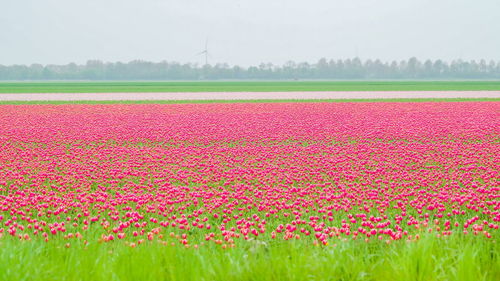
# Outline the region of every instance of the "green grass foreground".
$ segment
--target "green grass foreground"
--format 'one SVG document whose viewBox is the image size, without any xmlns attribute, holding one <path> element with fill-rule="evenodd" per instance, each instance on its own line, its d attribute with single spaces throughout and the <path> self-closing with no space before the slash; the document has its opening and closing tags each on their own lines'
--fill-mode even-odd
<svg viewBox="0 0 500 281">
<path fill-rule="evenodd" d="M 409 98 L 393 99 L 390 98 L 386 99 L 266 99 L 244 100 L 106 100 L 102 101 L 88 100 L 66 101 L 48 101 L 44 100 L 34 101 L 0 101 L 0 105 L 11 105 L 34 104 L 41 104 L 39 105 L 48 104 L 52 105 L 67 104 L 199 104 L 222 103 L 275 103 L 298 102 L 308 103 L 319 102 L 336 102 L 340 103 L 355 102 L 463 102 L 480 101 L 484 102 L 493 101 L 500 101 L 500 98 Z"/>
<path fill-rule="evenodd" d="M 0 280 L 22 280 L 45 281 L 56 280 L 87 281 L 186 280 L 267 280 L 271 281 L 288 280 L 371 280 L 390 281 L 394 280 L 409 281 L 426 280 L 482 281 L 495 280 L 500 275 L 499 248 L 498 244 L 481 236 L 465 235 L 455 235 L 445 238 L 438 238 L 433 234 L 425 234 L 417 241 L 393 241 L 390 245 L 382 241 L 371 241 L 367 244 L 363 239 L 343 241 L 325 246 L 316 246 L 300 241 L 268 241 L 257 243 L 253 241 L 243 241 L 238 247 L 224 249 L 219 245 L 211 244 L 197 248 L 185 248 L 179 244 L 167 246 L 154 241 L 147 241 L 133 249 L 122 241 L 89 244 L 85 246 L 82 241 L 72 241 L 69 248 L 64 247 L 63 241 L 46 243 L 41 240 L 21 242 L 5 237 L 0 240 Z"/>
<path fill-rule="evenodd" d="M 0 82 L 0 93 L 89 93 L 124 92 L 260 92 L 317 91 L 448 91 L 452 90 L 463 91 L 485 91 L 500 90 L 500 81 L 278 81 L 224 81 L 210 82 L 206 81 L 196 82 L 132 82 L 127 82 Z"/>
</svg>

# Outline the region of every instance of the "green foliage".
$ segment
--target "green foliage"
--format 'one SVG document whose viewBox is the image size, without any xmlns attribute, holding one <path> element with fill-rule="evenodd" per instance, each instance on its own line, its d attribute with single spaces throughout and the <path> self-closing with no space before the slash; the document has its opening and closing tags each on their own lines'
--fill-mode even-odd
<svg viewBox="0 0 500 281">
<path fill-rule="evenodd" d="M 192 248 L 186 249 L 181 245 L 167 246 L 149 240 L 133 249 L 122 242 L 85 244 L 73 240 L 70 248 L 60 247 L 61 243 L 46 243 L 41 240 L 36 240 L 20 243 L 8 237 L 0 238 L 0 280 L 41 280 L 45 281 L 56 280 L 88 281 L 111 280 L 266 280 L 272 281 L 287 280 L 400 280 L 408 281 L 447 280 L 461 281 L 478 280 L 495 280 L 499 273 L 498 244 L 481 236 L 466 236 L 456 235 L 445 238 L 438 238 L 431 234 L 424 234 L 419 241 L 395 241 L 388 245 L 383 241 L 348 240 L 326 246 L 311 246 L 309 242 L 295 241 L 263 241 L 257 244 L 253 241 L 248 241 L 235 248 L 224 249 L 212 243 L 196 249 Z"/>
</svg>

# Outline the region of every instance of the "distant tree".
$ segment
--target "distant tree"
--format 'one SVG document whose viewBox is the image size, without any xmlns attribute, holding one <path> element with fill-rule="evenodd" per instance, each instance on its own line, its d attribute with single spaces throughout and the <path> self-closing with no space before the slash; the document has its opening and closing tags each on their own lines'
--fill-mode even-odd
<svg viewBox="0 0 500 281">
<path fill-rule="evenodd" d="M 398 76 L 401 76 L 400 67 L 399 63 L 396 61 L 392 61 L 389 67 L 389 77 L 396 78 L 396 79 L 401 77 Z"/>
<path fill-rule="evenodd" d="M 409 59 L 407 66 L 407 71 L 410 79 L 411 78 L 417 78 L 419 75 L 421 64 L 416 57 L 413 57 Z"/>
<path fill-rule="evenodd" d="M 440 78 L 444 76 L 446 76 L 446 74 L 448 70 L 448 66 L 441 60 L 436 60 L 433 65 L 433 76 L 430 77 L 435 78 Z"/>
</svg>

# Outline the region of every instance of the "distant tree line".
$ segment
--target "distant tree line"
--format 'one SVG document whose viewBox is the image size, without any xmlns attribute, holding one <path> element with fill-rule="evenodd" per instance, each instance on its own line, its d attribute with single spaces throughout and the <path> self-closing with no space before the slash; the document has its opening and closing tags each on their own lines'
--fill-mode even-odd
<svg viewBox="0 0 500 281">
<path fill-rule="evenodd" d="M 338 60 L 329 60 L 322 58 L 316 63 L 309 63 L 305 62 L 297 63 L 290 61 L 282 65 L 274 65 L 270 63 L 250 67 L 230 66 L 226 64 L 205 65 L 176 63 L 163 61 L 158 63 L 136 60 L 126 63 L 119 62 L 113 63 L 107 63 L 97 60 L 91 60 L 82 66 L 72 63 L 65 65 L 49 65 L 33 64 L 29 66 L 25 65 L 0 65 L 0 80 L 176 80 L 259 79 L 271 79 L 275 80 L 286 79 L 500 79 L 500 62 L 482 60 L 478 61 L 455 60 L 450 62 L 439 60 L 431 60 L 421 61 L 414 57 L 408 60 L 388 62 L 383 62 L 379 60 L 362 60 L 358 58 Z"/>
</svg>

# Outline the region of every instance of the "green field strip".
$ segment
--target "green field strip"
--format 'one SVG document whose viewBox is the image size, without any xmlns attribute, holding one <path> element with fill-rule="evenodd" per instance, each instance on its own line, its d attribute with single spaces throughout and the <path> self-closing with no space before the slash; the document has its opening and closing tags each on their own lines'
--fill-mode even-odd
<svg viewBox="0 0 500 281">
<path fill-rule="evenodd" d="M 0 93 L 101 93 L 124 92 L 279 92 L 302 91 L 308 92 L 321 91 L 500 91 L 500 81 L 278 81 L 257 81 L 243 82 L 239 81 L 189 82 L 129 82 L 0 82 Z"/>
</svg>

